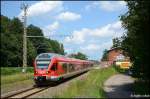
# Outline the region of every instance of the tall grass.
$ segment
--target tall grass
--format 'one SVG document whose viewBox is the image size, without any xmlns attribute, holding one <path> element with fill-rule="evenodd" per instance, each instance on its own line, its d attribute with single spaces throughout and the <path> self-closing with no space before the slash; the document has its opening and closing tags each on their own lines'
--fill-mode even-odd
<svg viewBox="0 0 150 99">
<path fill-rule="evenodd" d="M 103 85 L 104 81 L 110 77 L 112 75 L 117 73 L 117 72 L 114 67 L 108 67 L 110 68 L 105 68 L 97 70 L 91 70 L 88 75 L 89 76 L 83 77 L 79 80 L 77 80 L 72 83 L 71 84 L 62 94 L 54 96 L 59 98 L 61 97 L 62 98 L 76 98 L 80 97 L 89 98 L 93 97 L 96 98 L 100 98 L 105 97 L 105 93 L 103 89 Z"/>
<path fill-rule="evenodd" d="M 6 84 L 12 83 L 25 80 L 32 79 L 33 77 L 33 67 L 29 67 L 27 68 L 27 72 L 26 73 L 22 73 L 22 67 L 1 67 L 1 85 Z"/>
<path fill-rule="evenodd" d="M 1 67 L 1 76 L 6 75 L 10 75 L 20 73 L 22 72 L 22 67 Z M 27 73 L 32 73 L 33 71 L 33 67 L 27 67 Z"/>
<path fill-rule="evenodd" d="M 9 75 L 1 76 L 1 85 L 6 84 L 12 83 L 25 80 L 32 79 L 33 77 L 33 73 L 16 73 L 18 74 Z"/>
</svg>

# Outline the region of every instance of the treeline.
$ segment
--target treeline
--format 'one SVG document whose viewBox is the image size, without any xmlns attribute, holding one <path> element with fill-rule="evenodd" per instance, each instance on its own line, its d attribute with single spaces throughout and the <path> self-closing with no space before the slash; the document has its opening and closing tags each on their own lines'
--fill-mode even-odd
<svg viewBox="0 0 150 99">
<path fill-rule="evenodd" d="M 1 61 L 1 66 L 12 66 L 10 67 L 22 66 L 23 52 L 23 24 L 18 18 L 14 17 L 13 19 L 9 19 L 8 17 L 1 15 L 1 47 L 0 51 Z M 64 55 L 64 49 L 63 44 L 59 43 L 58 41 L 45 38 L 41 37 L 42 38 L 27 38 L 27 55 L 28 65 L 31 66 L 35 57 L 37 56 L 37 54 L 45 52 L 52 52 Z M 42 30 L 38 27 L 31 24 L 27 28 L 27 35 L 36 36 L 43 36 L 43 34 Z"/>
<path fill-rule="evenodd" d="M 122 22 L 122 25 L 126 30 L 125 34 L 122 37 L 118 38 L 114 38 L 113 40 L 113 44 L 112 48 L 119 47 L 123 49 L 128 55 L 133 63 L 132 72 L 133 72 L 133 76 L 137 77 L 143 80 L 145 80 L 149 82 L 149 74 L 150 76 L 149 68 L 150 64 L 149 60 L 150 56 L 150 49 L 149 45 L 150 40 L 149 36 L 150 30 L 149 26 L 150 18 L 150 2 L 144 1 L 126 1 L 127 3 L 128 8 L 128 12 L 127 12 L 119 18 Z M 107 55 L 107 50 L 105 50 L 104 53 L 103 58 L 105 59 Z"/>
<path fill-rule="evenodd" d="M 68 57 L 73 58 L 84 60 L 88 60 L 88 59 L 87 55 L 84 54 L 80 52 L 76 52 L 78 53 L 73 53 L 69 55 L 68 56 Z"/>
<path fill-rule="evenodd" d="M 150 71 L 149 73 L 150 60 L 149 62 L 150 54 L 150 49 L 149 45 L 150 40 L 149 36 L 150 30 L 149 26 L 150 24 L 150 2 L 148 1 L 143 1 L 137 0 L 139 1 L 126 1 L 127 3 L 128 8 L 128 12 L 121 16 L 121 19 L 123 27 L 127 30 L 125 35 L 122 38 L 121 45 L 124 50 L 128 52 L 130 57 L 133 62 L 133 70 L 134 76 L 150 81 L 149 80 Z"/>
</svg>

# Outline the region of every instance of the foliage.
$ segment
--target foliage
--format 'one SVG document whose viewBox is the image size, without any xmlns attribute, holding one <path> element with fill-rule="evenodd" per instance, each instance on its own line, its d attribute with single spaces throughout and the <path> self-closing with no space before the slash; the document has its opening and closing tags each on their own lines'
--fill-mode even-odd
<svg viewBox="0 0 150 99">
<path fill-rule="evenodd" d="M 127 2 L 128 10 L 129 8 L 128 12 L 121 16 L 121 19 L 123 27 L 127 30 L 125 35 L 121 38 L 123 38 L 122 44 L 122 48 L 128 52 L 133 63 L 132 72 L 133 72 L 133 76 L 138 78 L 145 82 L 149 82 L 147 83 L 144 83 L 139 80 L 138 79 L 138 83 L 135 83 L 134 86 L 134 90 L 136 94 L 141 94 L 146 93 L 144 91 L 148 92 L 145 94 L 147 94 L 150 92 L 149 81 L 150 83 L 149 76 L 150 75 L 149 68 L 150 64 L 149 60 L 150 54 L 149 39 L 150 27 L 149 29 L 150 15 L 150 2 L 148 1 L 143 1 L 137 0 L 139 1 L 125 1 Z"/>
<path fill-rule="evenodd" d="M 108 50 L 106 48 L 103 52 L 103 55 L 101 60 L 103 61 L 107 61 L 108 54 Z"/>
<path fill-rule="evenodd" d="M 116 37 L 116 38 L 113 39 L 113 44 L 112 48 L 116 48 L 121 47 L 121 38 Z"/>
<path fill-rule="evenodd" d="M 9 19 L 8 17 L 1 15 L 1 47 L 0 51 L 1 57 L 1 66 L 17 67 L 22 66 L 22 60 L 23 50 L 22 52 L 23 46 L 23 24 L 18 18 L 14 17 L 13 19 Z M 62 44 L 55 40 L 48 39 L 43 37 L 38 38 L 34 37 L 36 38 L 27 38 L 27 57 L 28 65 L 31 66 L 32 66 L 33 61 L 37 55 L 38 54 L 46 52 L 52 52 L 62 54 L 64 54 L 64 51 L 63 44 Z M 38 27 L 31 24 L 27 28 L 27 35 L 30 36 L 43 36 L 43 34 L 42 30 Z"/>
<path fill-rule="evenodd" d="M 2 76 L 15 74 L 20 73 L 21 73 L 22 69 L 22 67 L 1 67 L 1 74 Z M 33 73 L 33 67 L 27 67 L 27 73 Z"/>
<path fill-rule="evenodd" d="M 78 59 L 87 60 L 88 59 L 86 55 L 80 52 L 76 53 L 78 54 L 71 54 L 70 57 L 77 58 Z"/>
<path fill-rule="evenodd" d="M 128 52 L 130 56 L 134 66 L 133 67 L 133 72 L 136 77 L 141 77 L 139 78 L 147 79 L 148 81 L 150 73 L 148 68 L 149 68 L 150 63 L 149 60 L 150 55 L 149 40 L 149 36 L 150 30 L 149 26 L 150 18 L 149 11 L 150 13 L 150 2 L 144 1 L 127 1 L 127 4 L 129 11 L 125 14 L 121 16 L 121 19 L 123 23 L 123 27 L 127 30 L 125 37 L 124 35 L 123 38 L 122 47 Z"/>
<path fill-rule="evenodd" d="M 139 79 L 135 81 L 133 85 L 133 94 L 138 95 L 136 94 L 145 95 L 149 95 L 149 91 L 150 85 L 149 84 L 150 82 L 141 80 L 142 79 Z M 143 91 L 143 89 L 144 89 L 144 90 Z"/>
</svg>

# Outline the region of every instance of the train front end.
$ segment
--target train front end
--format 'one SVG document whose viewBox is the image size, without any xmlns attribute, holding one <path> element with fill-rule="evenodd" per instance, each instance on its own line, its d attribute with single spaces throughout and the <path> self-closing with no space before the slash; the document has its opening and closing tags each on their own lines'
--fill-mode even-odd
<svg viewBox="0 0 150 99">
<path fill-rule="evenodd" d="M 43 53 L 39 55 L 38 55 L 35 60 L 34 63 L 34 80 L 37 85 L 41 85 L 42 84 L 47 83 L 47 78 L 50 77 L 50 72 L 49 68 L 51 64 L 52 56 L 51 54 L 47 53 Z"/>
</svg>

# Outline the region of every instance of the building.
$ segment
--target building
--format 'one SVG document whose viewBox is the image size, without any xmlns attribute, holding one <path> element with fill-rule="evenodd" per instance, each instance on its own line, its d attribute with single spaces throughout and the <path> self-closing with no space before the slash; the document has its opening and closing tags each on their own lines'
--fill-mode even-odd
<svg viewBox="0 0 150 99">
<path fill-rule="evenodd" d="M 127 53 L 120 48 L 115 48 L 108 50 L 107 59 L 107 60 L 109 63 L 118 65 L 122 68 L 129 68 L 131 66 L 130 59 L 127 55 Z"/>
<path fill-rule="evenodd" d="M 121 67 L 122 69 L 122 67 L 125 68 L 129 68 L 130 64 L 131 66 L 130 59 L 127 55 L 127 54 L 123 49 L 119 48 L 113 48 L 107 51 L 107 60 L 103 61 L 101 61 L 101 65 L 102 64 L 106 67 L 112 65 L 110 64 L 115 64 Z"/>
<path fill-rule="evenodd" d="M 111 62 L 112 62 L 116 61 L 119 56 L 125 56 L 123 54 L 123 50 L 120 48 L 114 48 L 109 50 L 108 49 L 107 60 Z"/>
</svg>

